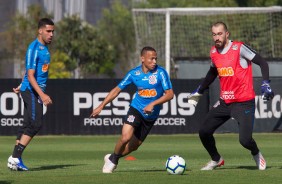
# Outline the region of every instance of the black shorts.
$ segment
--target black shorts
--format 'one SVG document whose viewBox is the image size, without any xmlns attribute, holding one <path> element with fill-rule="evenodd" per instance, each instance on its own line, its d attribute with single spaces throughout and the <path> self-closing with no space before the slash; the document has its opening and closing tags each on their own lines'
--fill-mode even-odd
<svg viewBox="0 0 282 184">
<path fill-rule="evenodd" d="M 17 140 L 20 140 L 22 134 L 29 135 L 27 136 L 33 137 L 35 133 L 36 132 L 33 131 L 38 129 L 42 126 L 43 116 L 43 104 L 41 100 L 36 92 L 30 91 L 28 89 L 25 91 L 21 91 L 20 93 L 22 98 L 24 102 L 24 117 L 23 126 L 19 128 L 17 136 Z"/>
<path fill-rule="evenodd" d="M 156 120 L 147 120 L 141 115 L 139 111 L 132 107 L 131 106 L 128 112 L 128 113 L 124 122 L 134 127 L 134 134 L 139 140 L 143 142 L 149 133 L 154 124 Z"/>
<path fill-rule="evenodd" d="M 232 104 L 226 104 L 221 98 L 216 105 L 209 111 L 200 129 L 206 131 L 204 132 L 208 132 L 212 133 L 219 127 L 232 117 L 238 122 L 239 128 L 239 134 L 240 140 L 248 140 L 252 139 L 252 134 L 254 121 L 255 105 L 255 100 L 253 99 L 248 101 L 231 103 Z"/>
</svg>

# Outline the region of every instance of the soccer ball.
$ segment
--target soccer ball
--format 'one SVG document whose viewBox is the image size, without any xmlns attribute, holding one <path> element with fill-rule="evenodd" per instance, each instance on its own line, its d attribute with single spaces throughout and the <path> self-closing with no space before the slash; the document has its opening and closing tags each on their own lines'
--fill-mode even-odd
<svg viewBox="0 0 282 184">
<path fill-rule="evenodd" d="M 184 159 L 178 155 L 174 155 L 170 157 L 169 157 L 166 162 L 166 169 L 168 173 L 172 174 L 179 175 L 183 174 L 186 168 L 186 163 Z"/>
</svg>

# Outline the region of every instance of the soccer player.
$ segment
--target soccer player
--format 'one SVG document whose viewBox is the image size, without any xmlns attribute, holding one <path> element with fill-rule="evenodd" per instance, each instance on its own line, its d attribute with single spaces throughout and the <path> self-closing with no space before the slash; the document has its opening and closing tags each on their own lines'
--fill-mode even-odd
<svg viewBox="0 0 282 184">
<path fill-rule="evenodd" d="M 12 155 L 8 158 L 8 162 L 7 166 L 12 170 L 27 171 L 28 169 L 24 164 L 22 160 L 22 154 L 24 150 L 30 142 L 34 136 L 38 133 L 42 126 L 43 112 L 43 104 L 47 106 L 48 105 L 52 104 L 52 99 L 45 93 L 47 78 L 48 80 L 48 72 L 50 61 L 50 55 L 47 44 L 51 44 L 54 33 L 54 24 L 52 20 L 48 18 L 41 18 L 38 23 L 38 36 L 29 46 L 26 53 L 26 62 L 25 60 L 26 71 L 21 84 L 17 87 L 13 89 L 15 93 L 20 93 L 21 96 L 24 102 L 24 117 L 23 126 L 19 129 L 16 140 L 16 144 L 13 151 Z"/>
<path fill-rule="evenodd" d="M 149 133 L 159 115 L 161 108 L 161 104 L 162 104 L 172 99 L 174 95 L 171 82 L 165 69 L 157 65 L 157 54 L 154 48 L 148 46 L 141 49 L 141 57 L 140 57 L 142 64 L 130 70 L 120 83 L 114 88 L 110 92 L 99 106 L 93 110 L 91 116 L 96 117 L 108 103 L 115 99 L 122 90 L 131 84 L 136 85 L 136 91 L 135 96 L 132 101 L 122 128 L 122 132 L 120 137 L 117 142 L 113 153 L 105 155 L 104 160 L 104 165 L 102 171 L 104 173 L 112 173 L 117 167 L 119 159 L 138 149 L 138 147 L 142 144 Z"/>
<path fill-rule="evenodd" d="M 203 145 L 211 157 L 211 161 L 206 164 L 201 170 L 212 170 L 217 167 L 224 165 L 224 161 L 222 157 L 218 152 L 213 134 L 218 127 L 219 127 L 232 117 L 238 121 L 239 131 L 239 140 L 241 145 L 250 151 L 254 159 L 259 170 L 266 170 L 266 162 L 252 136 L 255 107 L 255 93 L 253 87 L 252 62 L 260 66 L 263 80 L 261 86 L 261 90 L 263 99 L 266 100 L 273 98 L 274 94 L 270 87 L 269 72 L 269 68 L 267 62 L 256 52 L 242 42 L 233 41 L 228 38 L 230 34 L 225 23 L 221 22 L 217 22 L 212 25 L 211 29 L 213 40 L 215 45 L 210 49 L 211 64 L 210 68 L 205 78 L 197 89 L 188 96 L 188 102 L 196 106 L 199 99 L 203 93 L 215 79 L 218 76 L 220 84 L 220 99 L 212 108 L 207 115 L 199 130 L 199 136 Z"/>
</svg>

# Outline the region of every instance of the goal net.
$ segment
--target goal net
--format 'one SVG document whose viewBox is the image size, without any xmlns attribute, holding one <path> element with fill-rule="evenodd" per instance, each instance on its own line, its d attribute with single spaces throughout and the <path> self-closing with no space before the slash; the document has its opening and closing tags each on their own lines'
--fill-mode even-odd
<svg viewBox="0 0 282 184">
<path fill-rule="evenodd" d="M 211 34 L 211 24 L 217 21 L 222 21 L 226 23 L 230 33 L 230 39 L 244 42 L 249 45 L 259 53 L 266 59 L 278 59 L 282 58 L 282 7 L 277 6 L 275 7 L 255 7 L 209 8 L 176 8 L 154 9 L 132 9 L 137 43 L 137 51 L 139 52 L 144 46 L 149 45 L 153 47 L 157 50 L 159 63 L 165 66 L 169 73 L 173 67 L 170 62 L 172 58 L 185 58 L 189 60 L 200 59 L 208 59 L 210 47 L 213 45 Z"/>
</svg>

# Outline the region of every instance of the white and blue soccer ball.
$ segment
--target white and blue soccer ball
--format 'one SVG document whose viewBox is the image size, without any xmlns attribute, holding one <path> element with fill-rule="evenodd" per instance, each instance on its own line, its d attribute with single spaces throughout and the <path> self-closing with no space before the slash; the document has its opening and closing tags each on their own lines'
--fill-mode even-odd
<svg viewBox="0 0 282 184">
<path fill-rule="evenodd" d="M 174 155 L 170 157 L 169 157 L 166 162 L 166 168 L 167 172 L 171 174 L 180 175 L 184 173 L 186 168 L 186 163 L 184 159 L 178 155 Z"/>
</svg>

